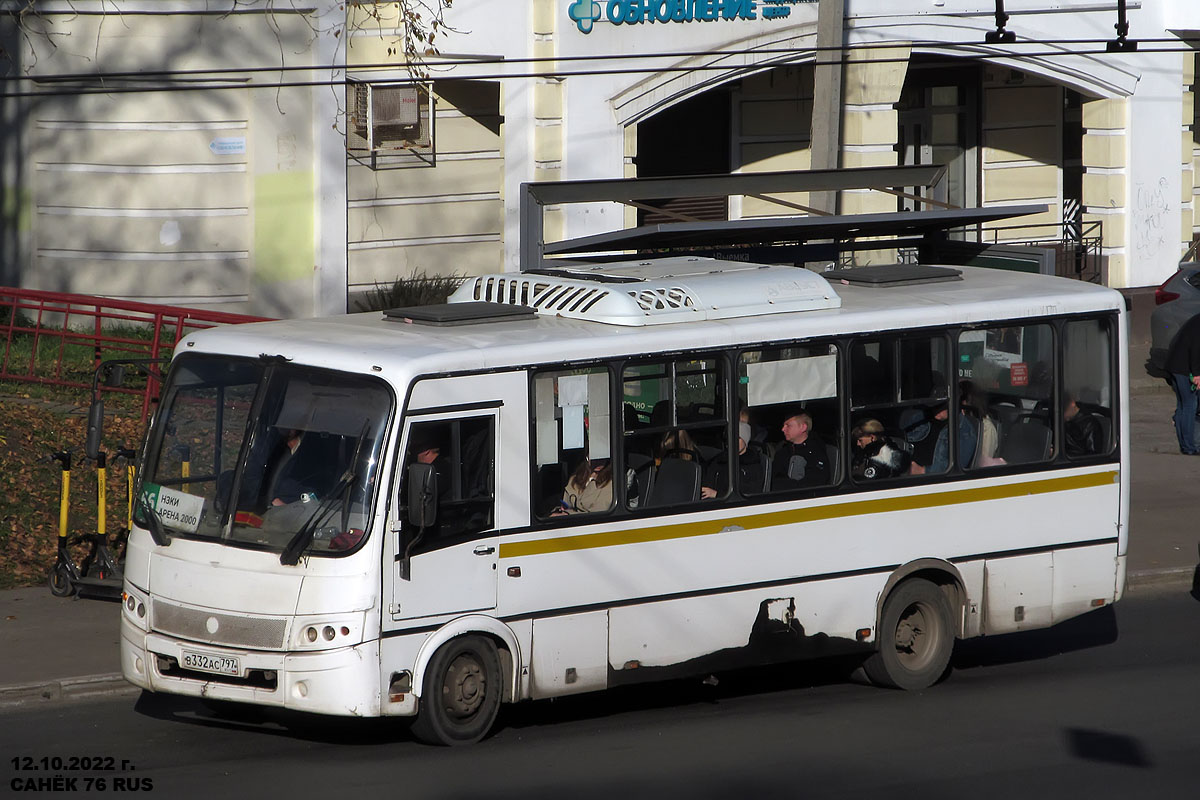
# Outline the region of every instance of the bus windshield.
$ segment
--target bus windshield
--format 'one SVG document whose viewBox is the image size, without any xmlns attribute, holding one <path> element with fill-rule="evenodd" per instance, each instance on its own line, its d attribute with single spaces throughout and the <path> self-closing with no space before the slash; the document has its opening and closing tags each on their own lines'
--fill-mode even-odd
<svg viewBox="0 0 1200 800">
<path fill-rule="evenodd" d="M 381 442 L 392 404 L 390 391 L 382 381 L 368 377 L 256 359 L 182 355 L 173 366 L 149 443 L 142 478 L 143 513 L 151 513 L 168 535 L 221 541 L 241 546 L 329 555 L 353 549 L 364 539 L 376 486 Z"/>
</svg>

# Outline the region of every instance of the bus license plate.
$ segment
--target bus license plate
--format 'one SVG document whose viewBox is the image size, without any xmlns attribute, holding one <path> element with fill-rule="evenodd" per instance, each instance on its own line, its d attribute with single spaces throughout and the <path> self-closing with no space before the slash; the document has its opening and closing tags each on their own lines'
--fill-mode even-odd
<svg viewBox="0 0 1200 800">
<path fill-rule="evenodd" d="M 186 650 L 182 652 L 182 666 L 186 669 L 235 676 L 241 676 L 240 662 L 239 658 L 232 656 L 226 656 Z"/>
</svg>

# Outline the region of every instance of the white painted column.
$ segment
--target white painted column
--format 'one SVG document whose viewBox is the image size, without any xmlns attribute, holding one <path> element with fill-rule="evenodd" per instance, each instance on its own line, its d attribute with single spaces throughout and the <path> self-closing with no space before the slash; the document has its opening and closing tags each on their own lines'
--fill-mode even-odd
<svg viewBox="0 0 1200 800">
<path fill-rule="evenodd" d="M 345 121 L 345 47 L 343 26 L 332 22 L 345 16 L 345 6 L 334 0 L 325 0 L 323 9 L 312 16 L 323 26 L 313 41 L 313 63 L 322 66 L 311 73 L 314 81 L 332 81 L 334 86 L 314 86 L 312 127 L 315 194 L 314 229 L 316 262 L 314 266 L 312 310 L 315 315 L 341 314 L 347 312 L 347 160 L 344 137 Z"/>
<path fill-rule="evenodd" d="M 1124 274 L 1111 271 L 1109 285 L 1117 288 L 1157 285 L 1176 269 L 1180 255 L 1179 234 L 1181 223 L 1180 197 L 1182 173 L 1177 142 L 1183 122 L 1182 67 L 1180 58 L 1167 56 L 1159 59 L 1154 68 L 1143 72 L 1136 91 L 1129 101 L 1129 162 L 1130 166 L 1129 205 L 1130 236 Z"/>
</svg>

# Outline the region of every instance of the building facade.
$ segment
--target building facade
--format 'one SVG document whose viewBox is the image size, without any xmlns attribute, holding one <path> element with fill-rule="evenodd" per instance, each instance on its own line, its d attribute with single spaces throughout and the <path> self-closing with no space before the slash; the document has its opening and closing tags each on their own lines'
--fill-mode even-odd
<svg viewBox="0 0 1200 800">
<path fill-rule="evenodd" d="M 1127 0 L 1128 38 L 1117 43 L 1118 0 L 1006 0 L 1012 43 L 998 42 L 995 0 L 845 0 L 841 25 L 829 29 L 819 3 L 796 0 L 456 0 L 418 83 L 405 64 L 398 11 L 390 4 L 80 1 L 40 3 L 40 14 L 0 30 L 10 60 L 0 147 L 4 192 L 0 283 L 286 316 L 343 312 L 373 286 L 400 278 L 519 269 L 520 188 L 524 182 L 808 169 L 831 158 L 815 137 L 834 135 L 837 167 L 940 163 L 948 168 L 940 199 L 964 207 L 1041 202 L 1048 212 L 980 233 L 989 241 L 1049 241 L 1086 232 L 1096 238 L 1103 280 L 1116 288 L 1155 285 L 1167 277 L 1200 229 L 1195 213 L 1198 147 L 1194 94 L 1200 5 L 1190 0 Z M 547 210 L 547 240 L 600 233 L 678 212 L 709 219 L 797 213 L 818 200 L 798 193 L 782 197 L 791 207 L 752 197 L 661 204 L 661 210 L 588 203 Z M 876 192 L 847 192 L 836 200 L 840 213 L 896 210 L 914 201 Z M 816 76 L 818 60 L 835 62 L 841 73 L 834 85 Z M 832 29 L 834 46 L 817 48 Z"/>
</svg>

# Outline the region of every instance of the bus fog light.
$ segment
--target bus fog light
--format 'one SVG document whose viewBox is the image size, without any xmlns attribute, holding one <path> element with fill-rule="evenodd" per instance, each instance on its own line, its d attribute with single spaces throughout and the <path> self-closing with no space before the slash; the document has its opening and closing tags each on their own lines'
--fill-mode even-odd
<svg viewBox="0 0 1200 800">
<path fill-rule="evenodd" d="M 309 643 L 317 641 L 318 634 L 317 630 L 314 626 L 309 626 L 305 631 L 305 637 Z"/>
<path fill-rule="evenodd" d="M 139 674 L 144 674 L 144 662 L 140 656 L 135 658 L 134 665 L 135 671 Z"/>
<path fill-rule="evenodd" d="M 326 641 L 332 641 L 335 636 L 335 631 L 333 627 L 328 625 L 323 628 L 322 633 L 323 636 Z"/>
<path fill-rule="evenodd" d="M 298 698 L 302 699 L 307 697 L 308 691 L 308 686 L 307 681 L 302 680 L 295 683 L 293 689 L 294 695 Z"/>
</svg>

